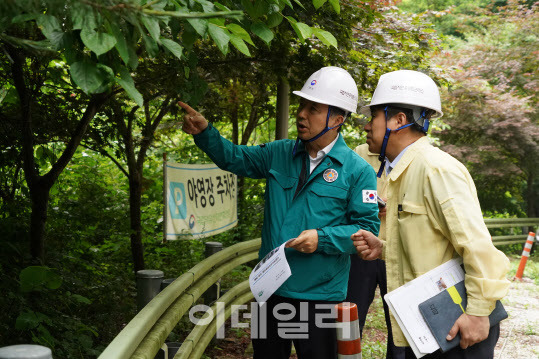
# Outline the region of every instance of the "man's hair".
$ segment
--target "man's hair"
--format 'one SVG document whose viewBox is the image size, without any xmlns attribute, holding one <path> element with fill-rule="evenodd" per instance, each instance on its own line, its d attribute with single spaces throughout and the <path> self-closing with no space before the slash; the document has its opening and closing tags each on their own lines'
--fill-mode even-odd
<svg viewBox="0 0 539 359">
<path fill-rule="evenodd" d="M 388 119 L 396 115 L 401 112 L 405 115 L 408 123 L 413 123 L 414 125 L 409 127 L 414 131 L 423 133 L 423 126 L 417 123 L 414 117 L 412 109 L 400 106 L 397 104 L 384 104 L 380 105 L 370 106 L 371 116 L 373 116 L 379 110 L 385 111 L 383 110 L 388 106 Z M 426 115 L 426 119 L 430 119 L 436 112 L 430 109 L 425 109 Z"/>
<path fill-rule="evenodd" d="M 344 123 L 344 122 L 347 118 L 349 114 L 349 112 L 338 107 L 331 106 L 331 111 L 330 115 L 331 117 L 338 116 L 343 116 L 343 125 Z M 341 132 L 343 126 L 342 125 L 338 128 L 338 132 Z"/>
<path fill-rule="evenodd" d="M 348 111 L 342 109 L 337 107 L 331 106 L 331 112 L 330 116 L 339 116 L 339 115 L 343 116 L 345 121 L 348 113 Z"/>
</svg>

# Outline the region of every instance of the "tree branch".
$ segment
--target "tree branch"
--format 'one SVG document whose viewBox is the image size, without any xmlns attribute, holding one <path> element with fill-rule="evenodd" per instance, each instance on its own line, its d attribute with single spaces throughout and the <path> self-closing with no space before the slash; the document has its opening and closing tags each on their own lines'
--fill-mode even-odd
<svg viewBox="0 0 539 359">
<path fill-rule="evenodd" d="M 99 150 L 87 145 L 83 144 L 81 146 L 95 152 L 104 156 L 110 159 L 126 177 L 128 177 L 128 173 L 115 157 L 110 154 L 105 150 L 103 149 Z"/>
<path fill-rule="evenodd" d="M 163 102 L 159 111 L 155 111 L 158 113 L 152 123 L 147 123 L 143 131 L 143 138 L 141 143 L 137 161 L 138 168 L 142 168 L 146 153 L 152 142 L 154 135 L 156 129 L 159 124 L 163 118 L 168 112 L 170 108 L 169 105 L 171 98 L 167 97 Z M 151 117 L 147 119 L 151 121 Z"/>
<path fill-rule="evenodd" d="M 77 148 L 80 144 L 89 124 L 101 107 L 108 99 L 110 95 L 104 94 L 99 94 L 95 95 L 92 95 L 85 111 L 61 156 L 59 158 L 52 166 L 51 170 L 43 176 L 46 185 L 51 187 L 72 158 Z"/>
<path fill-rule="evenodd" d="M 241 144 L 243 145 L 247 145 L 249 139 L 257 124 L 258 120 L 257 116 L 258 114 L 258 106 L 255 104 L 259 102 L 259 99 L 255 97 L 251 105 L 251 110 L 248 122 L 243 132 L 242 137 Z"/>
</svg>

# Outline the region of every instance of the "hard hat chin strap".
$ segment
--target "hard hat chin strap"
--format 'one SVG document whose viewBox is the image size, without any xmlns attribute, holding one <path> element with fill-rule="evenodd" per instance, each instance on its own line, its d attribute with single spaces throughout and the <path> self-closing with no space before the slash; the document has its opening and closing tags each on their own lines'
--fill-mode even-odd
<svg viewBox="0 0 539 359">
<path fill-rule="evenodd" d="M 326 123 L 325 127 L 319 134 L 308 140 L 302 141 L 305 142 L 311 142 L 316 140 L 326 133 L 330 130 L 341 126 L 344 124 L 344 121 L 340 124 L 336 126 L 330 127 L 329 126 L 329 120 L 331 113 L 332 106 L 328 105 L 328 110 L 326 119 Z"/>
<path fill-rule="evenodd" d="M 328 109 L 325 128 L 317 135 L 310 139 L 306 140 L 300 140 L 305 143 L 311 142 L 316 140 L 326 133 L 330 130 L 337 128 L 343 125 L 344 123 L 344 119 L 341 124 L 331 127 L 329 127 L 329 120 L 331 113 L 332 106 L 328 105 Z M 300 138 L 298 137 L 295 144 L 293 151 L 293 156 L 295 155 Z M 344 117 L 346 118 L 348 114 L 347 112 Z"/>
<path fill-rule="evenodd" d="M 385 155 L 388 142 L 391 132 L 396 132 L 408 127 L 409 127 L 415 124 L 414 123 L 410 123 L 400 127 L 394 130 L 387 128 L 387 122 L 389 119 L 388 112 L 389 106 L 385 106 L 384 110 L 385 118 L 386 129 L 382 146 L 379 157 L 380 162 L 381 160 L 381 165 L 378 171 L 377 176 L 379 178 L 380 178 L 384 169 L 386 160 L 386 155 Z M 428 127 L 428 120 L 426 120 L 427 124 L 427 129 Z"/>
<path fill-rule="evenodd" d="M 428 132 L 428 127 L 429 129 L 430 122 L 428 118 L 425 118 L 422 130 L 425 134 Z M 421 116 L 423 117 L 425 114 L 425 110 L 423 110 Z M 421 117 L 420 118 L 421 120 Z"/>
</svg>

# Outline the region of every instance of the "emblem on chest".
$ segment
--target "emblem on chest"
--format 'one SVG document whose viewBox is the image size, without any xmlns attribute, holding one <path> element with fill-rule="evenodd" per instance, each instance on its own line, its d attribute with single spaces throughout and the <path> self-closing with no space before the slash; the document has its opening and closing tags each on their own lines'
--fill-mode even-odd
<svg viewBox="0 0 539 359">
<path fill-rule="evenodd" d="M 336 170 L 332 169 L 326 169 L 323 174 L 323 178 L 326 182 L 330 183 L 335 181 L 338 177 L 338 173 Z"/>
</svg>

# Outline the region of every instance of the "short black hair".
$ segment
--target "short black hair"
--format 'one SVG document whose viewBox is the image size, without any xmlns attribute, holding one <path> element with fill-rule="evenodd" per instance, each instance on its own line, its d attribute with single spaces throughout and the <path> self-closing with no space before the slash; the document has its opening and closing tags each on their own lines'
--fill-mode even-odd
<svg viewBox="0 0 539 359">
<path fill-rule="evenodd" d="M 330 116 L 342 116 L 346 119 L 347 116 L 349 112 L 338 107 L 331 106 L 331 112 Z"/>
<path fill-rule="evenodd" d="M 332 117 L 337 116 L 343 116 L 343 124 L 338 128 L 338 132 L 341 132 L 344 123 L 349 115 L 349 112 L 338 107 L 330 106 L 331 110 L 330 116 Z"/>
</svg>

